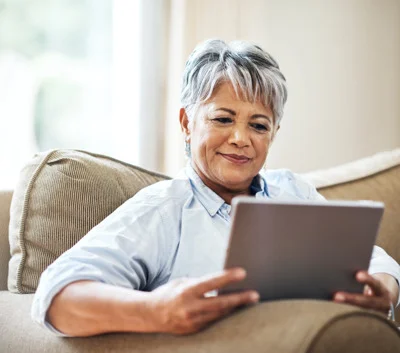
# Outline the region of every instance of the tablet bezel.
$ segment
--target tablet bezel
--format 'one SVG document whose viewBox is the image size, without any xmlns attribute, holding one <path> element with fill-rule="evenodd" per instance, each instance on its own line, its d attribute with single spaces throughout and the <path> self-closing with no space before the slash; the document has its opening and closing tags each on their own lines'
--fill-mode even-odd
<svg viewBox="0 0 400 353">
<path fill-rule="evenodd" d="M 374 201 L 345 201 L 339 200 L 331 201 L 280 201 L 250 197 L 236 197 L 232 203 L 232 221 L 229 241 L 224 268 L 241 267 L 246 269 L 247 275 L 244 281 L 226 287 L 219 293 L 228 293 L 241 290 L 251 289 L 259 291 L 261 300 L 295 299 L 321 299 L 330 300 L 335 292 L 340 291 L 359 293 L 363 292 L 363 285 L 355 280 L 354 275 L 359 270 L 367 270 L 382 217 L 384 207 L 383 203 Z M 253 238 L 242 238 L 244 229 Z M 315 232 L 327 231 L 323 237 Z M 295 232 L 297 237 L 287 235 Z M 280 250 L 280 254 L 273 253 Z M 290 263 L 287 259 L 294 259 Z M 259 245 L 264 241 L 264 246 Z"/>
</svg>

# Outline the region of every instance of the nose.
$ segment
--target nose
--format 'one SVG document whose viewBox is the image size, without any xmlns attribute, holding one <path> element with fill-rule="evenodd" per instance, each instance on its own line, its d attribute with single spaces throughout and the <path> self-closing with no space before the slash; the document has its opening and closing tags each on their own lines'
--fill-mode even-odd
<svg viewBox="0 0 400 353">
<path fill-rule="evenodd" d="M 230 144 L 234 144 L 236 147 L 241 148 L 246 147 L 250 145 L 250 135 L 247 126 L 242 126 L 246 124 L 234 124 L 236 125 L 232 127 L 232 130 L 229 138 L 229 142 Z"/>
</svg>

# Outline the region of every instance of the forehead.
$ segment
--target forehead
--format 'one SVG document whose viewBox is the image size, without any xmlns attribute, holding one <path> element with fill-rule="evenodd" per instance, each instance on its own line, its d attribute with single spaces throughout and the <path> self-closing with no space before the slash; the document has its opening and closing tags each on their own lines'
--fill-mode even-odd
<svg viewBox="0 0 400 353">
<path fill-rule="evenodd" d="M 269 106 L 266 107 L 260 100 L 253 102 L 246 100 L 238 95 L 235 90 L 232 84 L 228 82 L 224 82 L 219 85 L 214 91 L 210 98 L 204 103 L 209 109 L 217 109 L 221 107 L 230 108 L 234 108 L 237 110 L 247 110 L 256 111 L 267 115 L 273 118 L 272 108 Z"/>
</svg>

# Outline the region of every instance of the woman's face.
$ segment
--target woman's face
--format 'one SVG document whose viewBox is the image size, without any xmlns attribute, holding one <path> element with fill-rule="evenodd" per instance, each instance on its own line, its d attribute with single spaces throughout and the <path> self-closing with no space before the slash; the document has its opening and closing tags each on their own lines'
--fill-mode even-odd
<svg viewBox="0 0 400 353">
<path fill-rule="evenodd" d="M 192 123 L 190 125 L 185 110 L 181 109 L 180 119 L 182 128 L 189 140 L 191 151 L 192 165 L 205 184 L 217 193 L 221 190 L 242 191 L 248 189 L 253 179 L 264 165 L 270 145 L 278 128 L 274 123 L 272 110 L 263 106 L 261 102 L 252 103 L 238 99 L 231 84 L 223 83 L 216 90 L 212 97 L 206 102 L 200 105 L 194 114 Z"/>
</svg>

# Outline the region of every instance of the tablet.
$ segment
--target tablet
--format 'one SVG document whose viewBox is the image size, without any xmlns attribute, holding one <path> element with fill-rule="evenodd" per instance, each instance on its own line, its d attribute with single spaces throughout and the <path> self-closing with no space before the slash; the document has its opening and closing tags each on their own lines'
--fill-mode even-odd
<svg viewBox="0 0 400 353">
<path fill-rule="evenodd" d="M 384 207 L 383 203 L 370 201 L 310 201 L 278 202 L 265 199 L 261 200 L 253 197 L 237 197 L 232 202 L 232 220 L 229 244 L 225 261 L 225 268 L 242 267 L 248 272 L 244 281 L 226 287 L 220 292 L 225 293 L 250 289 L 258 291 L 261 300 L 296 299 L 301 298 L 330 300 L 335 292 L 340 291 L 362 293 L 364 286 L 355 280 L 355 273 L 360 270 L 367 270 L 378 231 Z"/>
</svg>

